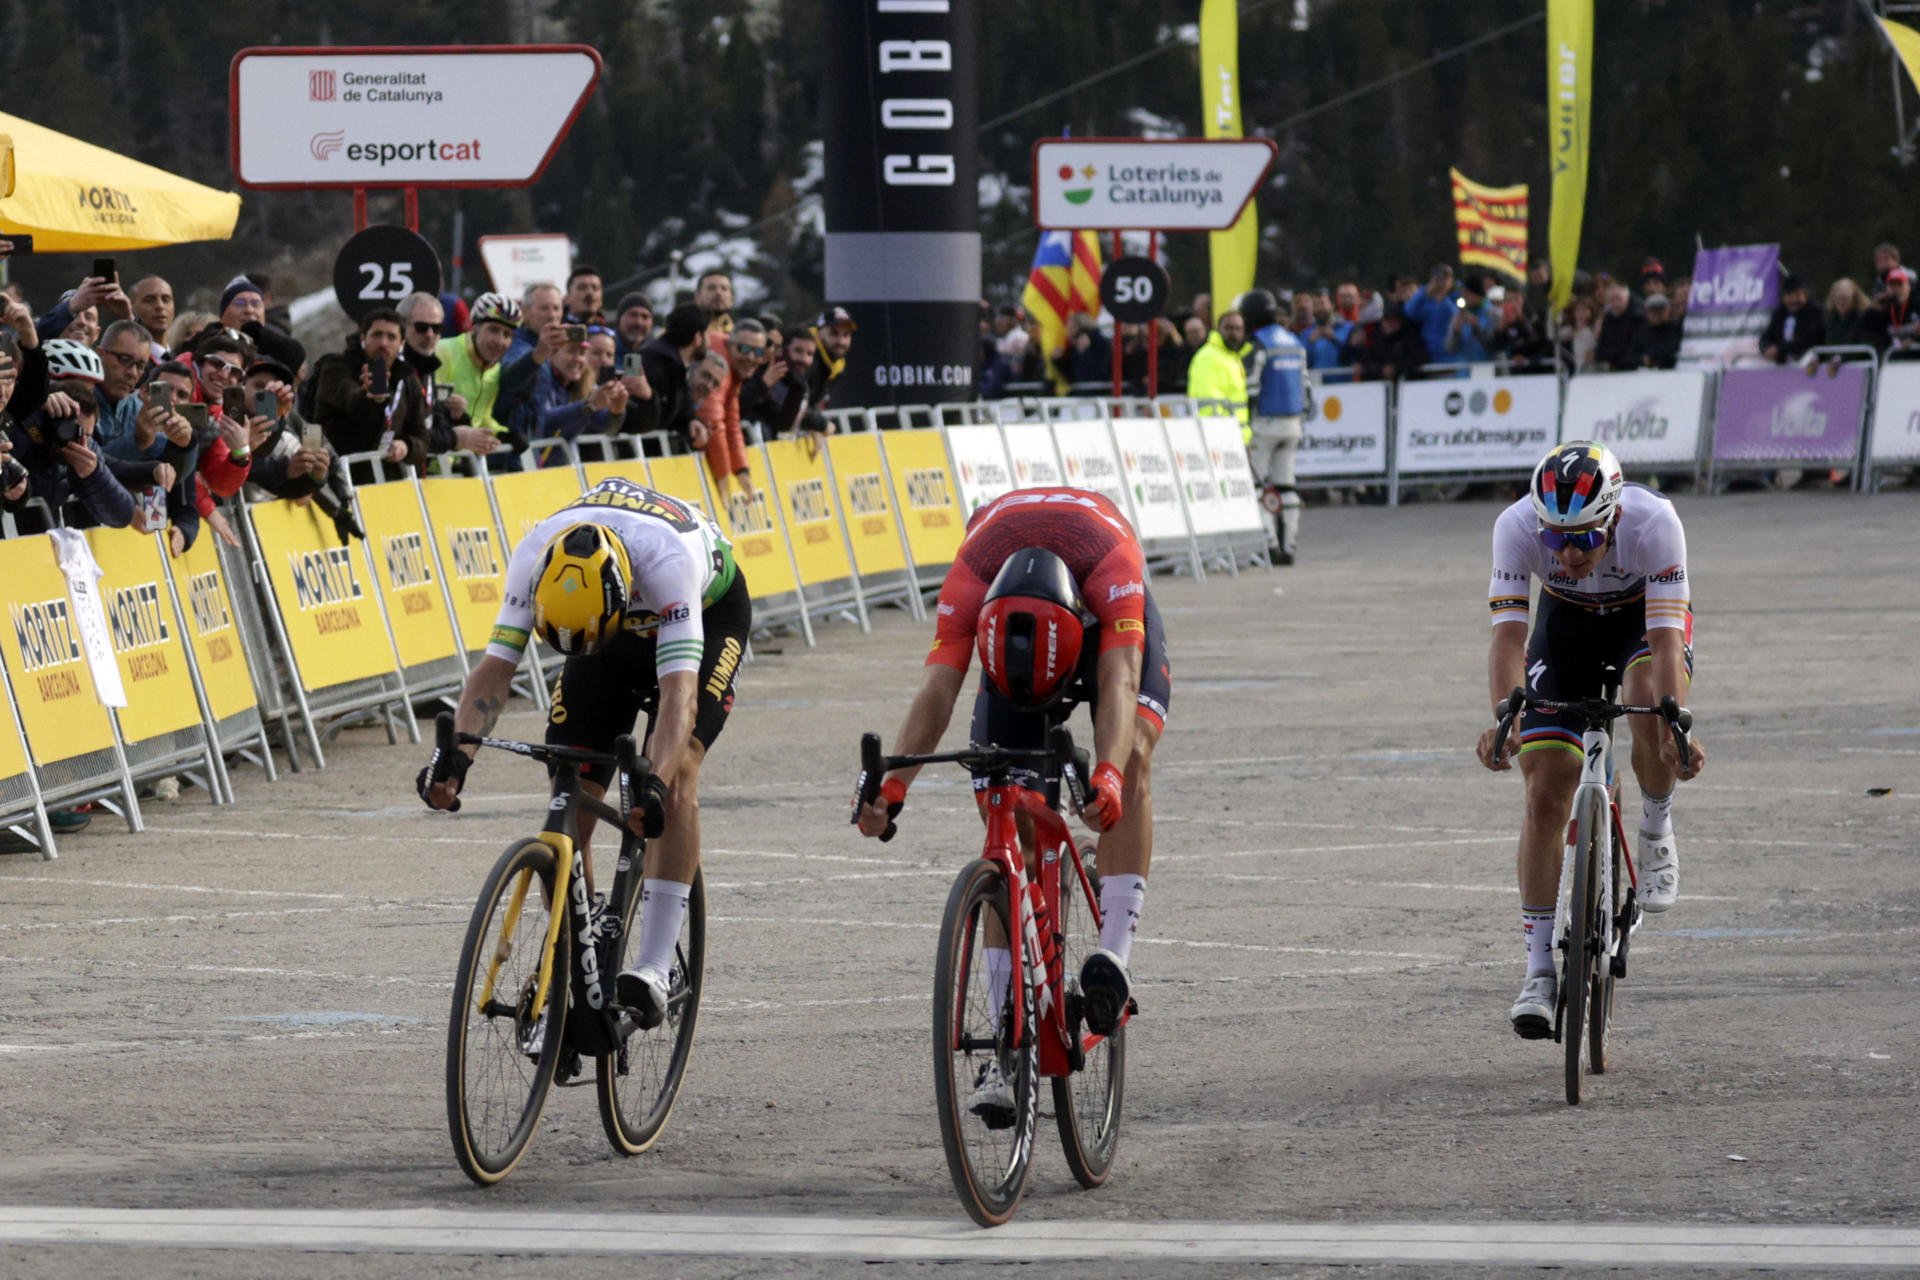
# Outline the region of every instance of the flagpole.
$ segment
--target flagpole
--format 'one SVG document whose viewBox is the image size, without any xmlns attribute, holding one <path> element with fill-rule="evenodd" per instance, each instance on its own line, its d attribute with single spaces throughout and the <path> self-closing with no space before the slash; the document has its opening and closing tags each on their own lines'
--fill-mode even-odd
<svg viewBox="0 0 1920 1280">
<path fill-rule="evenodd" d="M 1149 400 L 1157 399 L 1158 361 L 1158 335 L 1157 326 L 1160 320 L 1157 316 L 1149 321 L 1149 331 L 1147 335 L 1147 396 Z M 1158 263 L 1158 231 L 1149 231 L 1148 258 Z"/>
<path fill-rule="evenodd" d="M 1120 324 L 1116 317 L 1113 325 L 1112 352 L 1112 395 L 1117 400 L 1123 396 L 1123 357 Z M 1112 234 L 1111 260 L 1118 260 L 1123 254 L 1122 232 L 1116 229 Z"/>
</svg>

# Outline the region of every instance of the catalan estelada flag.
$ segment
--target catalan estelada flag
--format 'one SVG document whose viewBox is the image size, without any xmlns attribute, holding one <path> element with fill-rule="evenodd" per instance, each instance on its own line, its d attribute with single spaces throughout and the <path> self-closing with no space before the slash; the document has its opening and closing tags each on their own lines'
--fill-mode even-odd
<svg viewBox="0 0 1920 1280">
<path fill-rule="evenodd" d="M 1040 321 L 1041 333 L 1050 367 L 1065 345 L 1067 317 L 1077 311 L 1097 316 L 1101 308 L 1099 290 L 1102 267 L 1098 237 L 1094 231 L 1045 231 L 1039 241 L 1022 298 L 1023 307 Z M 1056 382 L 1062 381 L 1056 369 L 1053 373 Z"/>
<path fill-rule="evenodd" d="M 1455 169 L 1449 168 L 1462 266 L 1490 269 L 1519 280 L 1525 280 L 1528 257 L 1528 185 L 1491 188 L 1474 182 Z"/>
</svg>

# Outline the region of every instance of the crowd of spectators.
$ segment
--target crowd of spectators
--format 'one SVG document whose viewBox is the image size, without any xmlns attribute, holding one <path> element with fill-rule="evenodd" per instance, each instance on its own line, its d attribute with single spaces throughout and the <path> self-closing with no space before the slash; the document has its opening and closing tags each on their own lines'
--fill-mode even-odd
<svg viewBox="0 0 1920 1280">
<path fill-rule="evenodd" d="M 1451 366 L 1492 362 L 1514 371 L 1596 372 L 1676 368 L 1692 284 L 1685 274 L 1670 278 L 1661 260 L 1648 256 L 1629 280 L 1601 272 L 1576 272 L 1567 304 L 1552 308 L 1548 263 L 1535 259 L 1523 285 L 1438 263 L 1422 278 L 1395 274 L 1373 290 L 1351 283 L 1277 291 L 1283 317 L 1322 382 L 1392 380 L 1449 375 Z M 1910 310 L 1916 277 L 1892 244 L 1875 248 L 1871 291 L 1847 277 L 1832 282 L 1822 306 L 1794 274 L 1781 275 L 1780 301 L 1759 344 L 1761 356 L 1777 363 L 1802 360 L 1816 347 L 1871 347 L 1885 359 L 1920 358 L 1920 318 Z M 1012 394 L 1109 393 L 1113 382 L 1112 341 L 1088 315 L 1071 314 L 1060 349 L 1045 351 L 1040 323 L 1018 306 L 982 304 L 978 386 L 986 399 Z M 1149 325 L 1119 324 L 1123 390 L 1133 396 L 1147 393 L 1149 342 L 1158 345 L 1157 390 L 1164 395 L 1189 392 L 1193 367 L 1204 368 L 1219 348 L 1245 356 L 1246 336 L 1223 338 L 1231 313 L 1215 317 L 1206 294 Z"/>
<path fill-rule="evenodd" d="M 355 518 L 347 456 L 368 455 L 392 469 L 439 470 L 456 451 L 473 455 L 494 472 L 563 464 L 566 452 L 539 443 L 594 434 L 637 434 L 649 453 L 703 453 L 723 500 L 754 496 L 746 447 L 775 437 L 826 434 L 833 381 L 842 372 L 858 326 L 847 310 L 830 306 L 809 325 L 735 313 L 732 279 L 722 270 L 701 275 L 690 297 L 659 318 L 645 293 L 626 294 L 609 310 L 600 271 L 581 264 L 564 281 L 534 284 L 519 297 L 418 294 L 363 312 L 341 349 L 310 354 L 295 337 L 265 275 L 247 272 L 226 283 L 212 311 L 177 313 L 174 286 L 150 274 L 125 287 L 115 262 L 105 261 L 38 315 L 13 286 L 0 301 L 0 506 L 18 533 L 101 526 L 164 530 L 175 555 L 184 553 L 206 529 L 238 546 L 222 503 L 236 495 L 312 502 L 332 519 L 341 539 L 366 536 Z"/>
</svg>

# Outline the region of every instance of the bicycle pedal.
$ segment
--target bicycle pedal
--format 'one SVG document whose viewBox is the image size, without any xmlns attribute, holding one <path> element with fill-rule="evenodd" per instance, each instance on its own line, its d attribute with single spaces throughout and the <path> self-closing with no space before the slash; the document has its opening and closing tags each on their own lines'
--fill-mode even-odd
<svg viewBox="0 0 1920 1280">
<path fill-rule="evenodd" d="M 576 1087 L 591 1083 L 590 1079 L 584 1074 L 584 1064 L 581 1055 L 575 1050 L 567 1048 L 556 1070 L 554 1082 L 557 1087 Z"/>
</svg>

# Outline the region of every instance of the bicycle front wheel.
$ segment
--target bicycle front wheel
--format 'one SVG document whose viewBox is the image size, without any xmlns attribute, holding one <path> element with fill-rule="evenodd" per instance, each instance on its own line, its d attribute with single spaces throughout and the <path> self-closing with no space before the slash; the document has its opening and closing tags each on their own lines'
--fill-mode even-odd
<svg viewBox="0 0 1920 1280">
<path fill-rule="evenodd" d="M 1606 820 L 1604 805 L 1582 796 L 1578 803 L 1566 959 L 1561 987 L 1564 1001 L 1562 1036 L 1565 1059 L 1565 1095 L 1570 1106 L 1581 1102 L 1590 1009 L 1604 931 L 1599 916 L 1601 910 L 1599 889 L 1601 842 L 1606 838 L 1600 824 Z"/>
<path fill-rule="evenodd" d="M 996 946 L 1017 935 L 1009 907 L 1006 881 L 997 867 L 981 859 L 967 866 L 955 881 L 945 909 L 936 960 L 932 1036 L 936 1101 L 943 1144 L 953 1184 L 968 1215 L 981 1226 L 996 1226 L 1010 1219 L 1025 1188 L 1037 1122 L 1038 1062 L 1031 989 L 1023 993 L 1025 1035 L 1021 1043 L 1013 1043 L 1013 994 L 990 983 L 986 952 L 991 934 Z"/>
<path fill-rule="evenodd" d="M 1083 1069 L 1050 1079 L 1056 1121 L 1066 1158 L 1074 1177 L 1086 1189 L 1101 1186 L 1109 1176 L 1117 1148 L 1124 1091 L 1126 1026 L 1121 1026 L 1113 1035 L 1097 1039 L 1086 1051 Z M 1099 943 L 1099 929 L 1091 903 L 1069 860 L 1062 865 L 1058 926 L 1063 950 L 1068 1028 L 1086 1042 L 1078 986 L 1079 967 Z M 1099 878 L 1093 868 L 1087 868 L 1093 903 L 1099 900 Z"/>
<path fill-rule="evenodd" d="M 529 1144 L 563 1053 L 569 958 L 563 929 L 557 936 L 546 971 L 545 1005 L 538 1008 L 543 954 L 555 905 L 555 853 L 545 842 L 529 838 L 509 847 L 490 871 L 469 923 L 454 986 L 447 1043 L 446 1096 L 449 1124 L 456 1158 L 463 1171 L 480 1185 L 493 1185 L 513 1171 Z"/>
<path fill-rule="evenodd" d="M 655 1028 L 633 1031 L 615 1051 L 596 1059 L 596 1090 L 604 1129 L 615 1151 L 630 1156 L 644 1152 L 657 1140 L 672 1110 L 689 1061 L 702 988 L 704 965 L 704 879 L 697 868 L 669 979 L 668 1005 L 664 1020 Z M 636 955 L 639 939 L 633 927 L 641 894 L 636 887 L 623 920 L 624 955 Z M 615 954 L 612 967 L 617 971 L 622 960 Z"/>
</svg>

